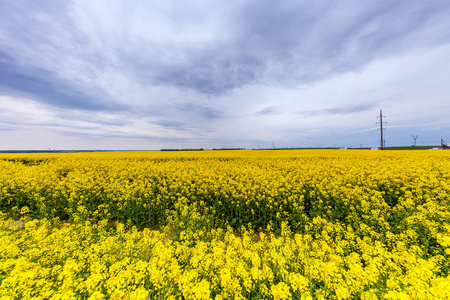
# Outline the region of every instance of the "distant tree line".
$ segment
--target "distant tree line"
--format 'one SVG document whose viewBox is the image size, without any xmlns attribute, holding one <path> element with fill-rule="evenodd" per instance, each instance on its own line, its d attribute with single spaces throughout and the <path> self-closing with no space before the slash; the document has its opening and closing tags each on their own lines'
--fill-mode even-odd
<svg viewBox="0 0 450 300">
<path fill-rule="evenodd" d="M 205 149 L 201 148 L 197 148 L 199 149 L 162 149 L 159 151 L 202 151 Z"/>
<path fill-rule="evenodd" d="M 211 150 L 245 150 L 245 148 L 214 148 Z"/>
</svg>

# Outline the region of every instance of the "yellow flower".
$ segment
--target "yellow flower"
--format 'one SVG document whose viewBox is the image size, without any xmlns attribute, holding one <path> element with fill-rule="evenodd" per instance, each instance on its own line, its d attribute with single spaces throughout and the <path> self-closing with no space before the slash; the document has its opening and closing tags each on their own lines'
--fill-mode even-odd
<svg viewBox="0 0 450 300">
<path fill-rule="evenodd" d="M 282 282 L 272 286 L 271 289 L 271 294 L 274 298 L 275 299 L 290 299 L 292 296 L 290 292 L 289 287 L 286 283 Z"/>
</svg>

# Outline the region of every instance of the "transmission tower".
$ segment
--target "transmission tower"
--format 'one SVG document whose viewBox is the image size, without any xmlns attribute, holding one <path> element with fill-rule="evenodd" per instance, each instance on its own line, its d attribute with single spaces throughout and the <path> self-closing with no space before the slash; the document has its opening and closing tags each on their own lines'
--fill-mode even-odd
<svg viewBox="0 0 450 300">
<path fill-rule="evenodd" d="M 418 137 L 418 135 L 414 135 L 416 136 L 412 135 L 412 137 L 414 140 L 414 148 L 416 145 L 416 141 Z"/>
<path fill-rule="evenodd" d="M 380 115 L 378 116 L 380 119 L 380 121 L 375 123 L 379 123 L 380 125 L 381 141 L 380 139 L 381 146 L 381 150 L 385 149 L 384 148 L 385 140 L 384 142 L 383 135 L 383 130 L 386 130 L 383 128 L 383 124 L 385 124 L 388 122 L 383 122 L 383 118 L 382 111 L 380 108 Z"/>
</svg>

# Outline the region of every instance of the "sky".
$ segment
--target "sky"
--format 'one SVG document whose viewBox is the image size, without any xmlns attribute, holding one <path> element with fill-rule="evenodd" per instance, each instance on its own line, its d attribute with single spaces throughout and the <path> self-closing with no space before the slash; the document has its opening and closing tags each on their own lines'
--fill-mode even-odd
<svg viewBox="0 0 450 300">
<path fill-rule="evenodd" d="M 379 115 L 383 112 L 385 146 L 413 145 L 412 135 L 418 135 L 417 145 L 439 145 L 442 138 L 450 143 L 450 0 L 286 1 L 213 1 L 29 0 L 0 0 L 0 141 L 0 150 L 155 150 L 171 148 L 226 148 L 237 147 L 250 149 L 280 147 L 375 147 L 380 144 Z"/>
</svg>

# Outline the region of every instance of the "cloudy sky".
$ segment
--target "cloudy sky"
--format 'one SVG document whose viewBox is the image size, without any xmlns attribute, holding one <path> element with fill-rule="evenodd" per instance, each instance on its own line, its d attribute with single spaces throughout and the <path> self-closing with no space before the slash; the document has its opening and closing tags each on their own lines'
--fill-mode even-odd
<svg viewBox="0 0 450 300">
<path fill-rule="evenodd" d="M 442 139 L 450 141 L 450 4 L 449 0 L 289 1 L 120 1 L 0 0 L 0 150 L 26 149 L 135 149 L 241 147 L 245 148 L 338 146 L 343 147 L 378 146 L 380 139 L 376 122 L 381 108 L 387 122 L 385 136 L 387 146 L 413 144 L 412 135 L 419 135 L 416 145 L 437 145 Z"/>
</svg>

